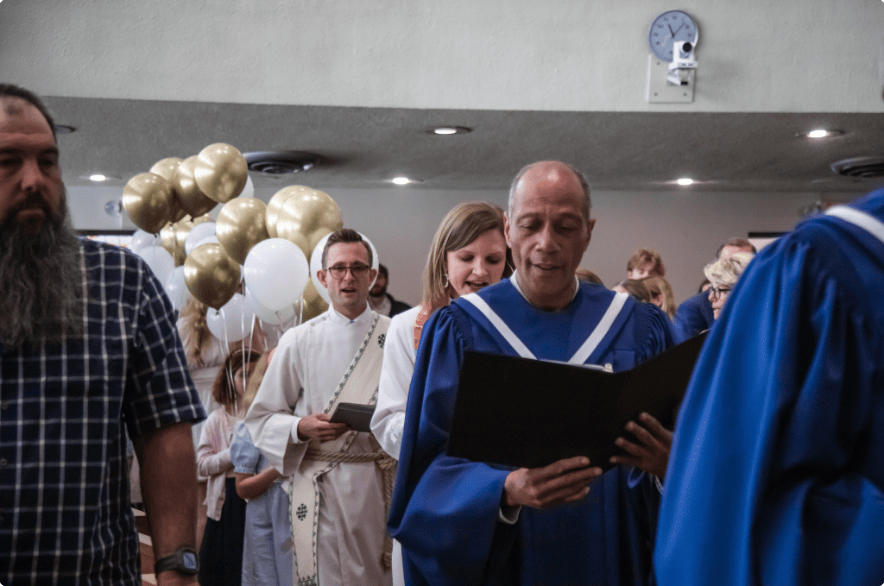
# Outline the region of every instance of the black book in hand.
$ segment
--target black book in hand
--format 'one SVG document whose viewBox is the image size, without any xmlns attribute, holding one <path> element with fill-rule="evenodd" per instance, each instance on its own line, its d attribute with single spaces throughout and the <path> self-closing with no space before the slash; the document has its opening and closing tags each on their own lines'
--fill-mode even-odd
<svg viewBox="0 0 884 586">
<path fill-rule="evenodd" d="M 368 405 L 342 402 L 338 404 L 337 408 L 331 417 L 330 421 L 334 423 L 347 423 L 353 430 L 361 432 L 371 432 L 370 423 L 375 410 L 375 405 Z"/>
<path fill-rule="evenodd" d="M 686 390 L 705 337 L 704 333 L 672 348 L 630 370 L 617 373 L 574 365 L 468 351 L 459 375 L 459 385 L 447 451 L 449 455 L 474 461 L 529 468 L 545 466 L 561 459 L 576 456 L 589 456 L 592 465 L 606 470 L 612 467 L 610 456 L 623 452 L 613 443 L 617 437 L 629 437 L 623 426 L 642 412 L 651 413 L 666 429 L 673 429 L 678 408 Z"/>
</svg>

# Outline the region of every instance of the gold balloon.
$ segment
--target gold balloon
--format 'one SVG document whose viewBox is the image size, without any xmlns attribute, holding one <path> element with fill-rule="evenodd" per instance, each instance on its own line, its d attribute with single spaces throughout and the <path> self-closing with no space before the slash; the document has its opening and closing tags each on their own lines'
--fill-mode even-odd
<svg viewBox="0 0 884 586">
<path fill-rule="evenodd" d="M 269 238 L 265 224 L 266 206 L 262 201 L 252 198 L 237 198 L 226 203 L 219 213 L 216 225 L 216 235 L 225 252 L 240 264 L 244 264 L 248 253 L 255 244 Z"/>
<path fill-rule="evenodd" d="M 310 187 L 298 185 L 286 187 L 278 191 L 269 201 L 267 206 L 266 223 L 268 232 L 271 237 L 277 237 L 276 226 L 280 210 L 286 201 L 290 198 L 299 193 L 308 193 L 313 191 Z"/>
<path fill-rule="evenodd" d="M 187 236 L 194 226 L 194 222 L 187 218 L 178 222 L 173 225 L 174 231 L 174 252 L 172 253 L 176 263 L 176 266 L 179 266 L 185 262 L 186 252 L 185 243 Z"/>
<path fill-rule="evenodd" d="M 133 222 L 140 228 L 151 234 L 157 234 L 160 230 L 169 220 L 173 195 L 171 183 L 155 173 L 140 173 L 128 181 L 124 189 L 122 200 L 123 205 L 129 214 Z"/>
<path fill-rule="evenodd" d="M 216 221 L 209 215 L 207 214 L 196 217 L 191 220 L 194 226 L 207 222 L 211 222 Z"/>
<path fill-rule="evenodd" d="M 218 204 L 199 189 L 195 177 L 195 167 L 199 156 L 193 156 L 184 160 L 176 170 L 173 182 L 175 192 L 184 210 L 192 217 L 202 216 L 213 209 Z"/>
<path fill-rule="evenodd" d="M 215 243 L 209 243 L 197 247 L 186 259 L 184 265 L 184 277 L 186 285 L 195 298 L 205 304 L 215 309 L 220 309 L 231 299 L 236 292 L 241 280 L 241 273 L 239 265 L 225 253 L 220 245 Z"/>
<path fill-rule="evenodd" d="M 212 199 L 220 203 L 225 203 L 239 196 L 246 184 L 248 177 L 248 163 L 239 150 L 229 144 L 217 143 L 206 147 L 199 153 L 194 169 L 194 174 L 197 185 L 203 193 Z"/>
<path fill-rule="evenodd" d="M 327 311 L 329 306 L 320 295 L 311 278 L 308 282 L 302 295 L 302 312 L 301 323 L 313 318 Z"/>
<path fill-rule="evenodd" d="M 317 190 L 310 190 L 310 192 L 299 192 L 289 198 L 282 206 L 276 224 L 277 236 L 291 241 L 300 247 L 309 258 L 315 245 L 322 237 L 331 232 L 343 228 L 343 223 L 340 208 L 328 194 Z"/>
<path fill-rule="evenodd" d="M 181 165 L 182 159 L 175 157 L 171 157 L 160 160 L 149 171 L 165 178 L 172 183 L 174 192 L 174 179 L 177 168 Z M 169 221 L 173 223 L 181 220 L 188 213 L 182 206 L 176 193 L 172 201 L 172 207 Z"/>
<path fill-rule="evenodd" d="M 170 254 L 174 256 L 175 252 L 175 228 L 173 223 L 167 223 L 160 231 L 160 235 L 163 248 Z"/>
</svg>

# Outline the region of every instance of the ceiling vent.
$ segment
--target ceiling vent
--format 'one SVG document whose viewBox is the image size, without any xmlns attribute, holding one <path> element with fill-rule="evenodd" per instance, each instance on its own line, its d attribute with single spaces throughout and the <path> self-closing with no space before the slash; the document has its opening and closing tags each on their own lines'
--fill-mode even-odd
<svg viewBox="0 0 884 586">
<path fill-rule="evenodd" d="M 305 171 L 310 169 L 320 163 L 320 157 L 314 154 L 300 151 L 262 151 L 245 153 L 244 154 L 249 170 L 272 175 L 281 175 Z"/>
<path fill-rule="evenodd" d="M 868 156 L 848 159 L 836 162 L 831 165 L 832 170 L 840 175 L 852 178 L 861 179 L 872 179 L 884 177 L 884 157 L 878 157 Z"/>
</svg>

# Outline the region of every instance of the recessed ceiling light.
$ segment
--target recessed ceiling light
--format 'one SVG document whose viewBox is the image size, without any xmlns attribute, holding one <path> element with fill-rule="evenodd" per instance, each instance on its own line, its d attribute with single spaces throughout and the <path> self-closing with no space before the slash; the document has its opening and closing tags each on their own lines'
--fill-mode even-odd
<svg viewBox="0 0 884 586">
<path fill-rule="evenodd" d="M 688 178 L 680 178 L 676 181 L 678 185 L 683 186 L 689 186 L 693 184 L 695 180 Z"/>
<path fill-rule="evenodd" d="M 815 139 L 830 138 L 835 136 L 839 136 L 844 134 L 844 132 L 840 130 L 826 129 L 815 129 L 805 133 L 800 133 L 796 136 Z"/>
<path fill-rule="evenodd" d="M 409 178 L 405 177 L 397 177 L 391 180 L 393 184 L 400 185 L 406 185 L 412 182 Z"/>
<path fill-rule="evenodd" d="M 105 181 L 109 178 L 108 177 L 102 174 L 94 174 L 89 176 L 89 180 L 96 182 L 101 182 Z"/>
<path fill-rule="evenodd" d="M 470 128 L 459 126 L 441 126 L 439 127 L 434 127 L 426 130 L 427 133 L 438 135 L 445 135 L 464 134 L 468 133 L 473 130 Z"/>
</svg>

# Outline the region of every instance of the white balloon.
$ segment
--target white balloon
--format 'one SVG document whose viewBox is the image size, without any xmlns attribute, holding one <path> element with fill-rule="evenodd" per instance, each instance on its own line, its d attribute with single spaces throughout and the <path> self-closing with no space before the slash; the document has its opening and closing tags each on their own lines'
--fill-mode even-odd
<svg viewBox="0 0 884 586">
<path fill-rule="evenodd" d="M 248 307 L 242 294 L 236 293 L 220 310 L 209 309 L 206 318 L 209 331 L 224 344 L 232 342 L 238 342 L 250 335 L 253 330 L 253 321 L 256 314 Z"/>
<path fill-rule="evenodd" d="M 308 263 L 304 254 L 297 245 L 287 240 L 279 238 L 270 238 L 256 244 L 249 252 L 243 266 L 243 276 L 247 287 L 260 305 L 272 311 L 278 311 L 291 306 L 300 298 L 307 283 L 308 275 Z"/>
<path fill-rule="evenodd" d="M 148 265 L 161 283 L 165 283 L 176 266 L 172 257 L 165 249 L 160 246 L 152 246 L 140 249 L 136 252 Z"/>
<path fill-rule="evenodd" d="M 179 266 L 174 269 L 165 282 L 165 286 L 166 292 L 170 299 L 175 310 L 180 311 L 192 295 L 186 285 L 184 277 L 184 266 Z"/>
<path fill-rule="evenodd" d="M 282 308 L 278 310 L 272 310 L 265 307 L 256 299 L 250 288 L 246 285 L 245 292 L 245 298 L 248 306 L 261 321 L 273 325 L 281 325 L 292 320 L 296 316 L 297 307 L 296 303 Z"/>
<path fill-rule="evenodd" d="M 239 197 L 248 198 L 254 198 L 255 189 L 251 177 L 247 175 L 247 180 L 242 192 Z"/>
<path fill-rule="evenodd" d="M 132 240 L 129 246 L 130 250 L 136 252 L 142 248 L 149 247 L 147 246 L 161 245 L 161 241 L 158 237 L 147 232 L 139 229 L 132 236 Z"/>
<path fill-rule="evenodd" d="M 215 236 L 216 232 L 215 233 L 216 226 L 215 222 L 203 222 L 193 227 L 187 235 L 185 241 L 185 254 L 189 255 L 200 245 L 206 243 L 205 241 L 209 238 Z"/>
<path fill-rule="evenodd" d="M 322 253 L 330 234 L 324 237 L 318 242 L 311 255 L 310 264 L 310 276 L 318 292 L 326 303 L 331 304 L 331 300 L 327 288 L 322 284 L 317 276 L 318 271 L 322 270 Z M 379 259 L 377 251 L 373 244 L 364 234 L 360 233 L 363 239 L 367 242 L 372 251 L 372 268 L 377 270 L 379 266 Z M 373 280 L 369 287 L 373 286 L 374 282 Z"/>
</svg>

